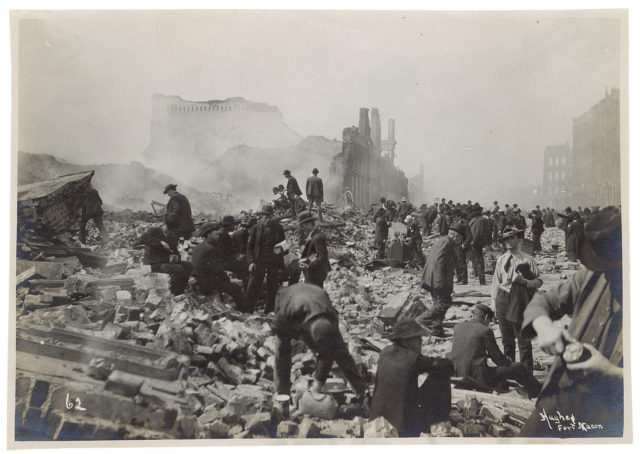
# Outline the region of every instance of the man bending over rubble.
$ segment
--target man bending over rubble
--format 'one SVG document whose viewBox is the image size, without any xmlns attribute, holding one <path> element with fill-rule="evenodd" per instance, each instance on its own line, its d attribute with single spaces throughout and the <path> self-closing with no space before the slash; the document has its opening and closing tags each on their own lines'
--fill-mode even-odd
<svg viewBox="0 0 640 454">
<path fill-rule="evenodd" d="M 323 289 L 315 285 L 303 283 L 283 288 L 277 294 L 275 306 L 275 315 L 271 330 L 277 337 L 277 347 L 275 357 L 274 385 L 276 394 L 290 394 L 291 359 L 292 355 L 291 340 L 295 338 L 302 338 L 311 351 L 317 355 L 317 365 L 311 392 L 316 394 L 320 392 L 329 375 L 334 361 L 337 363 L 346 378 L 359 396 L 363 396 L 367 388 L 367 384 L 360 374 L 354 361 L 349 352 L 340 332 L 338 324 L 338 313 L 333 307 L 328 295 Z"/>
<path fill-rule="evenodd" d="M 451 397 L 450 378 L 453 373 L 453 365 L 449 359 L 426 357 L 421 354 L 422 336 L 428 334 L 415 321 L 408 319 L 401 319 L 394 325 L 392 337 L 393 345 L 386 347 L 380 354 L 378 364 L 375 389 L 371 405 L 371 420 L 383 415 L 395 428 L 401 437 L 419 437 L 421 432 L 428 432 L 430 425 L 448 419 L 451 405 Z M 422 373 L 429 373 L 428 377 L 420 388 L 418 388 L 418 376 Z"/>
<path fill-rule="evenodd" d="M 171 227 L 176 225 L 175 215 L 167 215 L 164 224 L 160 227 L 153 227 L 143 234 L 136 244 L 143 245 L 145 249 L 143 259 L 143 263 L 151 266 L 151 271 L 158 273 L 168 273 L 170 276 L 170 292 L 176 296 L 184 293 L 191 271 L 191 264 L 188 262 L 181 262 L 178 250 L 178 238 L 176 234 L 172 233 Z"/>
</svg>

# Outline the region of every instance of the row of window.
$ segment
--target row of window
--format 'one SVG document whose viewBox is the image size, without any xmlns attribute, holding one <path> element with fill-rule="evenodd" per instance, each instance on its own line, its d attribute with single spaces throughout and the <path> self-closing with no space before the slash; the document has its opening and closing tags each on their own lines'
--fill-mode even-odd
<svg viewBox="0 0 640 454">
<path fill-rule="evenodd" d="M 248 105 L 223 105 L 216 104 L 212 105 L 171 105 L 166 107 L 166 111 L 170 112 L 179 111 L 226 111 L 249 110 L 253 110 L 253 107 Z"/>
<path fill-rule="evenodd" d="M 548 174 L 548 181 L 564 181 L 566 176 L 566 172 L 563 170 L 561 171 L 549 171 Z"/>
<path fill-rule="evenodd" d="M 566 165 L 566 157 L 549 157 L 548 159 L 548 163 L 549 167 L 553 167 L 564 166 Z"/>
</svg>

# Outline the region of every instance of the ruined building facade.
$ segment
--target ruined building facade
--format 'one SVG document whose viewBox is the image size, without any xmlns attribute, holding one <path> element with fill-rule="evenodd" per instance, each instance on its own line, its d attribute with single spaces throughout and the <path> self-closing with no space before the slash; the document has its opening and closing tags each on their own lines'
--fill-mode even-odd
<svg viewBox="0 0 640 454">
<path fill-rule="evenodd" d="M 571 176 L 572 158 L 571 149 L 568 143 L 565 144 L 546 147 L 544 154 L 542 194 L 544 200 L 544 204 L 555 207 L 559 207 L 570 204 L 569 193 L 569 184 Z"/>
<path fill-rule="evenodd" d="M 358 128 L 354 126 L 343 129 L 343 138 L 342 151 L 334 156 L 331 168 L 331 192 L 333 196 L 332 203 L 341 204 L 345 191 L 351 191 L 355 207 L 366 207 L 383 197 L 397 201 L 404 196 L 408 196 L 408 180 L 405 176 L 404 172 L 395 166 L 395 121 L 390 119 L 388 125 L 388 134 L 386 140 L 382 140 L 380 116 L 377 108 L 371 109 L 371 124 L 369 120 L 369 108 L 361 108 Z"/>
</svg>

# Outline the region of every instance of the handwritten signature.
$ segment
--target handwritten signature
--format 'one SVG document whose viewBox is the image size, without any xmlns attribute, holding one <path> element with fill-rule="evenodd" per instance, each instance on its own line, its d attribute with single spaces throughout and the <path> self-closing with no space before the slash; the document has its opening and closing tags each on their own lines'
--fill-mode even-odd
<svg viewBox="0 0 640 454">
<path fill-rule="evenodd" d="M 70 401 L 69 393 L 67 393 L 66 396 L 66 400 L 65 405 L 66 409 L 70 410 L 74 408 L 74 406 L 76 410 L 82 411 L 86 411 L 86 408 L 85 408 L 81 406 L 81 401 L 79 397 L 76 397 L 75 401 L 75 405 L 72 401 Z"/>
<path fill-rule="evenodd" d="M 603 424 L 588 424 L 582 421 L 576 420 L 576 419 L 573 413 L 564 415 L 557 411 L 553 414 L 547 414 L 546 409 L 542 409 L 539 413 L 542 422 L 546 422 L 550 430 L 555 429 L 560 432 L 566 431 L 579 430 L 586 432 L 590 430 L 604 429 Z"/>
</svg>

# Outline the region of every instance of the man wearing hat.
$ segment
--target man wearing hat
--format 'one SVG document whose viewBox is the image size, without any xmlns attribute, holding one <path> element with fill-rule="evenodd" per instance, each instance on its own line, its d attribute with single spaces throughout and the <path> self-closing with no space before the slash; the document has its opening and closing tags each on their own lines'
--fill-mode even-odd
<svg viewBox="0 0 640 454">
<path fill-rule="evenodd" d="M 221 224 L 210 222 L 201 227 L 199 233 L 205 239 L 193 249 L 192 256 L 193 275 L 197 282 L 199 292 L 205 295 L 211 295 L 216 291 L 230 295 L 234 300 L 239 310 L 245 310 L 243 291 L 239 286 L 232 283 L 225 270 L 233 267 L 234 256 L 232 243 L 228 233 L 224 231 Z"/>
<path fill-rule="evenodd" d="M 294 211 L 293 215 L 297 215 L 297 212 L 295 212 L 295 196 L 302 195 L 302 192 L 295 177 L 292 176 L 290 170 L 284 170 L 283 174 L 287 179 L 286 193 L 289 200 L 291 209 Z"/>
<path fill-rule="evenodd" d="M 416 319 L 431 335 L 444 337 L 444 330 L 442 324 L 446 313 L 452 302 L 451 295 L 453 291 L 454 268 L 455 266 L 454 245 L 463 243 L 465 236 L 465 229 L 462 224 L 456 223 L 451 226 L 447 235 L 438 239 L 431 248 L 428 255 L 422 278 L 422 287 L 431 293 L 432 307 L 428 309 Z"/>
<path fill-rule="evenodd" d="M 403 196 L 398 206 L 397 213 L 395 219 L 396 222 L 404 222 L 405 218 L 410 215 L 414 208 L 412 204 L 409 203 L 407 197 Z"/>
<path fill-rule="evenodd" d="M 567 256 L 568 260 L 573 261 L 577 261 L 579 252 L 581 245 L 584 240 L 584 227 L 581 221 L 579 213 L 577 211 L 573 211 L 568 216 L 566 220 L 565 241 Z"/>
<path fill-rule="evenodd" d="M 508 379 L 512 379 L 524 386 L 528 393 L 530 398 L 538 396 L 541 385 L 523 364 L 513 362 L 502 353 L 497 345 L 493 331 L 488 326 L 494 316 L 493 311 L 486 305 L 479 303 L 473 307 L 471 320 L 457 324 L 454 329 L 452 348 L 448 356 L 453 362 L 456 376 L 463 377 L 469 377 L 484 385 L 491 387 L 501 386 Z M 489 357 L 497 367 L 488 366 L 487 361 Z"/>
<path fill-rule="evenodd" d="M 301 244 L 303 247 L 299 267 L 303 270 L 306 283 L 317 285 L 322 288 L 325 280 L 331 268 L 328 255 L 327 242 L 325 234 L 322 231 L 315 223 L 315 219 L 313 215 L 310 211 L 304 211 L 298 215 L 297 227 L 300 233 Z"/>
<path fill-rule="evenodd" d="M 460 212 L 455 221 L 463 225 L 465 229 L 465 240 L 460 244 L 454 244 L 455 267 L 456 283 L 463 285 L 468 285 L 468 269 L 467 264 L 468 254 L 471 248 L 472 236 L 471 230 L 468 224 L 468 216 L 465 212 Z"/>
<path fill-rule="evenodd" d="M 321 204 L 323 201 L 324 194 L 323 187 L 323 183 L 322 179 L 317 176 L 319 172 L 317 168 L 312 169 L 312 175 L 307 179 L 306 186 L 306 195 L 309 202 L 309 211 L 313 211 L 312 210 L 315 203 L 317 205 L 318 215 L 318 219 L 322 222 L 322 215 Z"/>
<path fill-rule="evenodd" d="M 312 352 L 316 354 L 317 364 L 314 376 L 314 382 L 311 392 L 319 393 L 330 374 L 334 360 L 357 394 L 363 396 L 367 388 L 367 384 L 361 375 L 340 333 L 338 318 L 338 313 L 334 308 L 328 295 L 323 289 L 315 285 L 303 283 L 283 288 L 277 293 L 272 331 L 277 337 L 274 374 L 274 386 L 276 394 L 289 394 L 291 385 L 292 340 L 301 338 Z"/>
<path fill-rule="evenodd" d="M 520 331 L 522 320 L 522 315 L 533 293 L 543 285 L 535 260 L 521 250 L 524 231 L 508 226 L 499 240 L 505 244 L 507 251 L 497 259 L 491 287 L 491 304 L 495 309 L 501 334 L 504 353 L 511 361 L 515 361 L 516 355 L 516 338 L 520 355 L 520 362 L 524 364 L 528 371 L 533 373 L 533 358 L 531 341 L 522 337 Z"/>
<path fill-rule="evenodd" d="M 150 266 L 152 272 L 169 274 L 170 278 L 170 290 L 173 295 L 178 295 L 183 294 L 187 285 L 191 271 L 191 264 L 188 262 L 181 262 L 178 247 L 178 237 L 172 230 L 177 224 L 177 220 L 175 214 L 171 214 L 166 216 L 164 224 L 160 227 L 152 227 L 141 236 L 134 246 L 143 245 L 144 249 L 143 263 Z"/>
<path fill-rule="evenodd" d="M 178 237 L 183 237 L 186 241 L 191 237 L 195 229 L 192 217 L 191 207 L 187 197 L 177 192 L 177 186 L 174 184 L 170 184 L 165 187 L 164 193 L 170 197 L 166 207 L 166 215 L 173 214 L 177 217 L 177 225 L 172 231 L 177 234 Z"/>
<path fill-rule="evenodd" d="M 618 437 L 623 436 L 624 424 L 623 339 L 622 230 L 620 209 L 610 206 L 594 214 L 585 228 L 585 239 L 580 248 L 579 257 L 585 267 L 555 288 L 536 294 L 525 310 L 522 333 L 526 337 L 537 337 L 538 345 L 549 354 L 556 355 L 533 413 L 520 432 L 521 437 Z M 558 414 L 575 416 L 576 424 L 571 430 L 558 433 L 557 427 L 544 421 L 544 415 Z M 581 342 L 586 357 L 573 361 L 563 357 L 567 344 Z M 571 321 L 567 330 L 553 321 L 561 319 L 565 315 L 571 316 Z"/>
<path fill-rule="evenodd" d="M 531 229 L 533 241 L 533 253 L 542 251 L 541 241 L 541 236 L 544 231 L 544 225 L 543 216 L 539 206 L 535 206 L 537 207 L 528 215 L 532 222 L 531 225 Z"/>
<path fill-rule="evenodd" d="M 283 266 L 283 258 L 274 252 L 274 246 L 285 239 L 283 226 L 273 217 L 273 207 L 269 205 L 264 205 L 261 210 L 262 217 L 253 227 L 250 234 L 247 249 L 247 260 L 249 264 L 249 279 L 246 291 L 246 300 L 249 311 L 253 311 L 266 274 L 267 297 L 265 308 L 265 314 L 273 311 L 277 291 L 280 284 L 279 274 Z"/>
<path fill-rule="evenodd" d="M 447 358 L 427 357 L 421 354 L 422 336 L 427 334 L 421 326 L 413 320 L 404 318 L 395 323 L 391 337 L 393 344 L 380 351 L 376 376 L 375 388 L 371 404 L 371 420 L 382 416 L 394 426 L 401 437 L 418 437 L 423 432 L 428 433 L 431 424 L 448 419 L 451 403 L 451 395 L 450 378 L 453 372 L 453 365 Z M 428 377 L 419 389 L 418 385 L 418 376 L 423 373 L 428 373 Z"/>
<path fill-rule="evenodd" d="M 483 248 L 491 243 L 493 232 L 493 228 L 489 220 L 483 214 L 482 208 L 477 202 L 473 207 L 469 226 L 472 234 L 471 249 L 471 256 L 474 274 L 478 277 L 480 285 L 486 285 L 486 281 L 484 261 L 484 255 Z"/>
<path fill-rule="evenodd" d="M 373 218 L 375 225 L 375 243 L 377 250 L 376 259 L 384 259 L 386 251 L 386 244 L 388 237 L 390 223 L 389 218 L 390 214 L 387 210 L 382 198 L 381 203 Z"/>
</svg>

